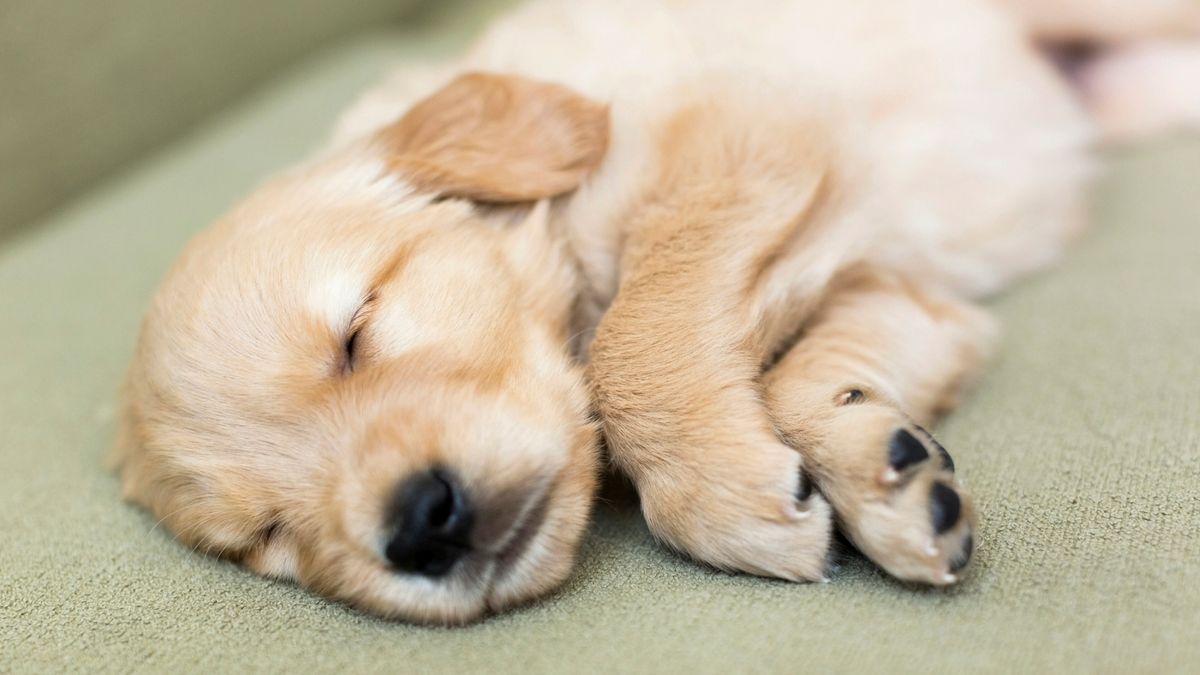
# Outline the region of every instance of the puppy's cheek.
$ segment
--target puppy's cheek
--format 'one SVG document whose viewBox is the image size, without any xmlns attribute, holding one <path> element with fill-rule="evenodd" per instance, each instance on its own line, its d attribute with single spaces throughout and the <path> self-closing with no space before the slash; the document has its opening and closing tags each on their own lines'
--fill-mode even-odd
<svg viewBox="0 0 1200 675">
<path fill-rule="evenodd" d="M 530 544 L 521 559 L 500 573 L 494 580 L 488 603 L 491 611 L 502 611 L 534 601 L 552 591 L 569 578 L 576 564 L 580 546 L 587 532 L 600 484 L 601 462 L 598 427 L 590 422 L 579 424 L 573 431 L 567 462 L 559 472 L 553 486 L 545 520 L 538 535 Z"/>
</svg>

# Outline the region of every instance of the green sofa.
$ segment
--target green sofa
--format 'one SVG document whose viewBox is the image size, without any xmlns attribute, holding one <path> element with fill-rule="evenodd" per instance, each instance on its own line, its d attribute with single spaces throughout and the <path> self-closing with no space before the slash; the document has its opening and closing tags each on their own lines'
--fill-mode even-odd
<svg viewBox="0 0 1200 675">
<path fill-rule="evenodd" d="M 398 20 L 352 22 L 296 51 L 328 43 L 278 74 L 259 67 L 263 81 L 229 84 L 221 91 L 255 90 L 138 161 L 93 180 L 87 194 L 54 193 L 55 211 L 35 222 L 14 223 L 0 247 L 0 672 L 388 672 L 392 673 L 751 672 L 1037 672 L 1200 672 L 1200 139 L 1177 138 L 1120 155 L 1097 189 L 1095 224 L 1062 265 L 993 301 L 1006 333 L 992 370 L 962 408 L 940 430 L 982 512 L 975 567 L 961 585 L 945 591 L 905 587 L 849 552 L 829 585 L 797 585 L 714 572 L 671 555 L 651 540 L 627 488 L 611 488 L 582 547 L 579 568 L 560 592 L 526 608 L 454 630 L 386 622 L 188 551 L 144 513 L 120 502 L 116 480 L 103 464 L 114 426 L 114 394 L 133 344 L 140 315 L 158 280 L 184 242 L 267 174 L 305 155 L 352 96 L 398 60 L 441 56 L 458 47 L 503 1 L 479 5 L 444 4 Z M 189 127 L 182 117 L 154 128 L 160 138 Z M 20 175 L 19 159 L 5 155 L 2 176 Z M 30 213 L 40 207 L 8 203 L 3 213 Z M 350 2 L 374 18 L 382 3 Z M 322 2 L 305 0 L 294 11 L 315 13 Z M 120 151 L 125 158 L 143 152 L 136 142 Z M 22 122 L 39 134 L 36 115 Z"/>
</svg>

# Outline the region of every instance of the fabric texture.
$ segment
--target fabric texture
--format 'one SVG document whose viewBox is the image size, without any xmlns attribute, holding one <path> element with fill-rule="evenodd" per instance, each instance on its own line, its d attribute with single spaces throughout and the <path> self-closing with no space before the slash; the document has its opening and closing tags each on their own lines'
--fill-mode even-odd
<svg viewBox="0 0 1200 675">
<path fill-rule="evenodd" d="M 379 620 L 187 550 L 144 513 L 119 501 L 117 479 L 102 466 L 114 429 L 115 391 L 131 352 L 139 318 L 159 278 L 185 241 L 267 174 L 303 156 L 352 97 L 397 60 L 445 53 L 465 33 L 466 18 L 441 32 L 375 34 L 322 56 L 118 180 L 0 248 L 0 672 L 401 672 L 405 673 L 736 672 L 1114 672 L 1196 672 L 1200 665 L 1200 346 L 1200 139 L 1176 139 L 1115 158 L 1113 172 L 1098 185 L 1094 225 L 1061 265 L 994 300 L 1006 334 L 988 377 L 939 430 L 981 512 L 976 563 L 961 585 L 946 591 L 906 587 L 849 553 L 830 584 L 797 585 L 711 571 L 672 555 L 652 541 L 627 490 L 611 490 L 599 508 L 574 574 L 560 592 L 525 608 L 458 629 L 420 627 Z"/>
<path fill-rule="evenodd" d="M 255 0 L 251 2 L 213 2 L 209 0 L 3 0 L 0 4 L 0 202 L 0 235 L 26 224 L 32 218 L 65 204 L 78 190 L 202 120 L 315 47 L 360 30 L 397 19 L 419 0 Z"/>
</svg>

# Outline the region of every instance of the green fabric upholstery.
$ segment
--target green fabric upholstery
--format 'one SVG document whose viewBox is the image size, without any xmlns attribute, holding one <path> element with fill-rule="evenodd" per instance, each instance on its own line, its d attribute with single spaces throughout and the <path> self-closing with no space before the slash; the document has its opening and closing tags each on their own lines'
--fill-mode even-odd
<svg viewBox="0 0 1200 675">
<path fill-rule="evenodd" d="M 314 47 L 360 29 L 395 19 L 415 4 L 416 0 L 255 0 L 248 2 L 193 0 L 3 0 L 0 4 L 0 82 L 4 88 L 0 108 L 0 233 L 16 228 L 37 215 L 63 204 L 81 188 L 198 122 Z"/>
<path fill-rule="evenodd" d="M 678 558 L 653 543 L 627 492 L 617 491 L 601 505 L 574 576 L 558 594 L 525 608 L 460 629 L 423 628 L 379 620 L 186 550 L 140 511 L 119 502 L 117 480 L 101 466 L 113 432 L 114 393 L 128 359 L 142 310 L 159 278 L 185 241 L 267 173 L 304 155 L 348 100 L 394 60 L 443 52 L 462 38 L 466 17 L 437 33 L 393 32 L 367 36 L 302 67 L 159 155 L 0 248 L 0 672 L 317 672 L 486 673 L 657 672 L 947 672 L 1197 672 L 1200 662 L 1200 261 L 1200 141 L 1177 139 L 1121 157 L 1099 188 L 1095 225 L 1060 267 L 1016 288 L 994 303 L 1007 333 L 993 369 L 966 404 L 940 430 L 982 512 L 976 565 L 963 584 L 946 592 L 905 587 L 851 555 L 829 585 L 796 585 L 710 571 Z"/>
</svg>

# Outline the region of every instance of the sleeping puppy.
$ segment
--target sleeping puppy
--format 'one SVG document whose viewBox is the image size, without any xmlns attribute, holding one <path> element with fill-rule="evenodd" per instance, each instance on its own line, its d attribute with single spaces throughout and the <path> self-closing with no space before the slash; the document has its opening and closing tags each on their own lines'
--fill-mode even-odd
<svg viewBox="0 0 1200 675">
<path fill-rule="evenodd" d="M 994 326 L 972 301 L 1051 261 L 1084 223 L 1083 190 L 1096 120 L 1141 133 L 1200 115 L 1200 103 L 1184 100 L 1139 109 L 1128 98 L 1155 74 L 1189 82 L 1200 73 L 1200 43 L 1156 44 L 1173 33 L 1200 35 L 1200 10 L 1188 2 L 1115 2 L 1102 13 L 1078 1 L 909 0 L 881 3 L 564 0 L 534 3 L 499 23 L 459 63 L 400 71 L 347 112 L 327 149 L 270 181 L 189 244 L 151 303 L 128 378 L 116 456 L 126 497 L 147 508 L 185 544 L 378 614 L 422 622 L 464 622 L 546 593 L 569 574 L 597 487 L 602 437 L 612 462 L 635 481 L 648 524 L 664 543 L 713 567 L 799 581 L 823 579 L 834 522 L 871 559 L 897 578 L 937 586 L 958 581 L 974 550 L 976 513 L 950 455 L 925 429 L 957 402 L 985 359 Z M 1119 47 L 1073 67 L 1074 89 L 1034 47 L 1035 37 L 1063 42 L 1128 43 L 1143 56 L 1134 64 Z"/>
</svg>

